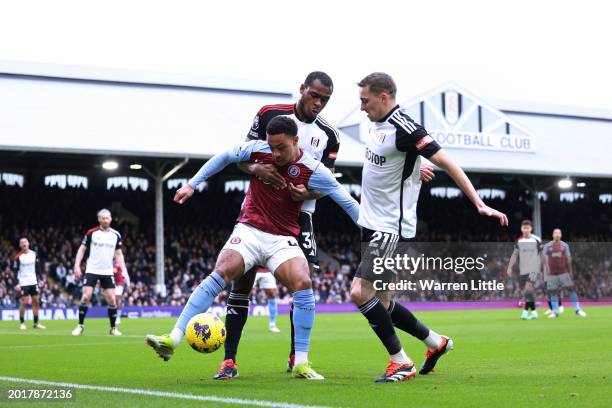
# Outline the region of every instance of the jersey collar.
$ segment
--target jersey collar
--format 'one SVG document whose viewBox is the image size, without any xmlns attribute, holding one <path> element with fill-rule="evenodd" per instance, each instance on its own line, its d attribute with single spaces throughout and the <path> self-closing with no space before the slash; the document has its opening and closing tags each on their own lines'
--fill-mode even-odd
<svg viewBox="0 0 612 408">
<path fill-rule="evenodd" d="M 397 110 L 398 110 L 400 106 L 399 105 L 395 105 L 383 118 L 377 121 L 377 123 L 382 123 L 388 120 L 391 115 Z"/>
</svg>

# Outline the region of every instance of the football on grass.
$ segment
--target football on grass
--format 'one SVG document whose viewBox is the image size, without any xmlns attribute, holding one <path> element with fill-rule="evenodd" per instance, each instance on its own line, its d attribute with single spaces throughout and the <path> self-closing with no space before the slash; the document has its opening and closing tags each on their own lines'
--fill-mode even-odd
<svg viewBox="0 0 612 408">
<path fill-rule="evenodd" d="M 211 353 L 215 351 L 223 345 L 226 338 L 226 330 L 223 321 L 218 317 L 210 313 L 201 313 L 191 318 L 187 326 L 186 333 L 186 338 L 191 347 L 198 352 L 207 353 Z"/>
</svg>

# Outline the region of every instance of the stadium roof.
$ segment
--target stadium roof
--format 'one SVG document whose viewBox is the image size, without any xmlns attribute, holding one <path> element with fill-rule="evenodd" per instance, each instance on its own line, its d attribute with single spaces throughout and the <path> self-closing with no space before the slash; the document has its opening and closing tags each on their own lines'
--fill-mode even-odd
<svg viewBox="0 0 612 408">
<path fill-rule="evenodd" d="M 423 123 L 432 136 L 440 142 L 465 169 L 476 172 L 603 177 L 612 177 L 612 161 L 608 159 L 608 152 L 612 150 L 612 112 L 601 110 L 504 102 L 499 102 L 495 105 L 486 102 L 454 83 L 447 83 L 419 96 L 400 103 L 417 122 Z M 364 114 L 355 107 L 339 124 L 339 128 L 356 140 L 362 140 L 370 124 Z"/>
<path fill-rule="evenodd" d="M 0 61 L 0 150 L 13 151 L 70 153 L 157 158 L 206 158 L 230 148 L 245 137 L 254 114 L 262 105 L 294 101 L 289 87 L 273 81 L 254 81 L 147 72 Z M 446 147 L 465 169 L 474 172 L 489 173 L 608 177 L 612 176 L 612 163 L 607 156 L 612 147 L 612 112 L 582 108 L 556 107 L 510 102 L 487 103 L 455 83 L 448 83 L 403 103 L 414 118 L 422 123 Z M 339 166 L 361 166 L 363 159 L 363 134 L 371 124 L 356 107 L 338 124 L 343 133 L 337 162 Z"/>
</svg>

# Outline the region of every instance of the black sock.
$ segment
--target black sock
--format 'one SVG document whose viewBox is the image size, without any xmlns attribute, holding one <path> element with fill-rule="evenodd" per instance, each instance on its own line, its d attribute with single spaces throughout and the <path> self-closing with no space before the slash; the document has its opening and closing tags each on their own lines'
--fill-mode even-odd
<svg viewBox="0 0 612 408">
<path fill-rule="evenodd" d="M 553 308 L 552 303 L 550 297 L 548 301 L 549 309 L 552 310 Z"/>
<path fill-rule="evenodd" d="M 291 334 L 291 345 L 290 356 L 295 354 L 295 343 L 294 339 L 295 333 L 293 323 L 293 316 L 294 306 L 293 302 L 291 303 L 290 312 Z"/>
<path fill-rule="evenodd" d="M 559 296 L 558 306 L 561 307 L 562 305 L 562 303 L 561 296 Z"/>
<path fill-rule="evenodd" d="M 115 307 L 108 307 L 108 315 L 110 322 L 110 324 L 111 328 L 115 328 L 117 315 L 117 308 Z"/>
<path fill-rule="evenodd" d="M 37 325 L 39 320 L 38 314 L 35 314 L 33 317 L 34 324 Z"/>
<path fill-rule="evenodd" d="M 535 310 L 536 309 L 535 307 L 535 303 L 534 301 L 530 301 L 528 302 L 527 303 L 527 308 L 531 310 Z"/>
<path fill-rule="evenodd" d="M 83 326 L 84 322 L 87 312 L 88 308 L 88 306 L 84 305 L 80 305 L 79 308 L 79 324 Z"/>
<path fill-rule="evenodd" d="M 416 318 L 409 310 L 398 303 L 391 301 L 388 311 L 391 317 L 394 326 L 408 333 L 422 341 L 428 337 L 429 333 L 429 329 Z"/>
<path fill-rule="evenodd" d="M 20 318 L 20 323 L 23 324 L 24 322 L 24 315 L 20 315 L 19 320 Z"/>
<path fill-rule="evenodd" d="M 360 312 L 365 316 L 374 331 L 384 345 L 390 355 L 398 353 L 402 347 L 393 327 L 391 316 L 377 297 L 374 297 L 359 307 Z"/>
<path fill-rule="evenodd" d="M 249 296 L 246 294 L 231 292 L 228 299 L 227 306 L 227 311 L 225 323 L 227 336 L 224 344 L 225 352 L 225 356 L 224 360 L 230 359 L 236 361 L 237 350 L 243 329 L 248 317 L 249 307 Z"/>
</svg>

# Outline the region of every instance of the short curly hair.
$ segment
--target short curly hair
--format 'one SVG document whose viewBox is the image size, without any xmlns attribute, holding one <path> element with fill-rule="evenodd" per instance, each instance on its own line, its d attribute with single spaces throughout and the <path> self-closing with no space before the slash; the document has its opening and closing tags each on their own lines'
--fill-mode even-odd
<svg viewBox="0 0 612 408">
<path fill-rule="evenodd" d="M 266 128 L 267 135 L 275 135 L 282 134 L 293 137 L 297 136 L 298 129 L 295 121 L 287 116 L 278 116 L 271 119 Z"/>
</svg>

